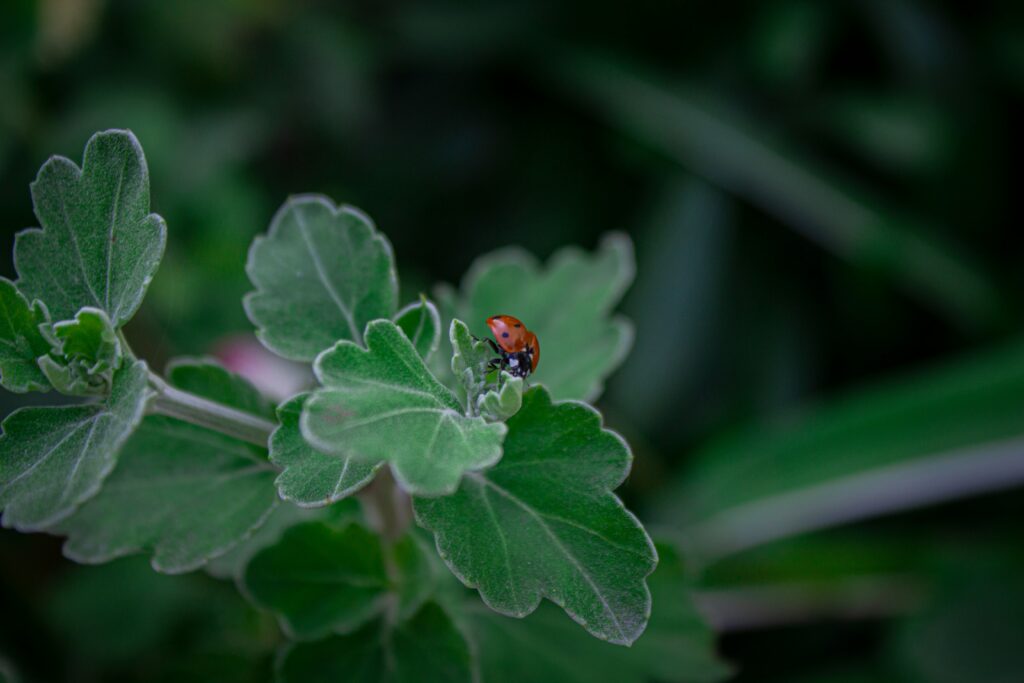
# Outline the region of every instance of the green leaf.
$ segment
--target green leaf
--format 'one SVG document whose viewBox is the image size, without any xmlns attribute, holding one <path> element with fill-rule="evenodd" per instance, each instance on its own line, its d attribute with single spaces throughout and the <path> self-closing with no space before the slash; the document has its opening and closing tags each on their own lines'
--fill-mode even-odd
<svg viewBox="0 0 1024 683">
<path fill-rule="evenodd" d="M 529 380 L 546 385 L 556 399 L 594 400 L 601 394 L 605 378 L 622 362 L 632 344 L 633 328 L 626 319 L 610 314 L 632 281 L 635 269 L 631 242 L 624 234 L 611 234 L 603 240 L 598 251 L 591 255 L 573 247 L 557 252 L 543 268 L 534 257 L 519 248 L 504 249 L 477 259 L 463 281 L 456 317 L 466 321 L 481 337 L 489 334 L 484 320 L 495 314 L 508 314 L 518 318 L 537 335 L 542 352 L 537 371 Z"/>
<path fill-rule="evenodd" d="M 44 164 L 31 187 L 37 217 L 43 229 L 30 229 L 17 234 L 14 259 L 20 278 L 17 284 L 29 299 L 43 300 L 55 320 L 71 319 L 82 307 L 94 307 L 106 312 L 116 328 L 127 322 L 138 308 L 163 255 L 167 229 L 162 218 L 149 212 L 149 176 L 142 149 L 132 132 L 113 130 L 95 134 L 86 145 L 82 169 L 65 157 L 53 157 Z"/>
<path fill-rule="evenodd" d="M 487 362 L 496 355 L 486 342 L 474 338 L 465 323 L 457 319 L 453 319 L 449 329 L 449 338 L 452 348 L 451 368 L 465 399 L 467 415 L 477 415 L 479 397 L 486 392 Z"/>
<path fill-rule="evenodd" d="M 149 394 L 147 387 L 148 370 L 144 363 L 138 362 L 124 367 L 115 374 L 110 397 L 104 402 L 84 405 L 19 409 L 5 419 L 0 444 L 0 505 L 4 508 L 3 525 L 25 531 L 46 529 L 67 517 L 82 503 L 93 496 L 114 467 L 122 445 L 140 423 Z"/>
<path fill-rule="evenodd" d="M 751 428 L 714 442 L 694 457 L 687 473 L 667 494 L 656 515 L 681 529 L 693 553 L 711 559 L 774 540 L 858 520 L 1017 485 L 1024 480 L 1024 431 L 1020 417 L 1024 412 L 1024 346 L 1019 342 L 910 377 L 865 389 L 798 414 L 797 421 Z"/>
<path fill-rule="evenodd" d="M 121 344 L 111 322 L 103 310 L 87 307 L 80 310 L 73 320 L 58 322 L 43 336 L 51 336 L 52 354 L 39 358 L 39 367 L 53 386 L 62 393 L 69 395 L 107 394 L 115 371 L 122 365 L 122 353 Z"/>
<path fill-rule="evenodd" d="M 428 362 L 439 346 L 441 331 L 441 323 L 439 314 L 436 306 L 425 298 L 408 305 L 395 314 L 393 320 L 411 341 L 421 357 Z"/>
<path fill-rule="evenodd" d="M 229 552 L 209 560 L 203 569 L 212 576 L 223 579 L 240 579 L 245 568 L 253 556 L 265 548 L 278 542 L 285 531 L 301 523 L 329 518 L 328 510 L 324 508 L 314 509 L 303 508 L 293 505 L 283 504 L 277 506 L 262 525 L 251 535 L 233 547 Z M 361 512 L 354 498 L 344 502 L 352 507 L 352 519 L 360 519 Z"/>
<path fill-rule="evenodd" d="M 397 296 L 397 283 L 391 246 L 366 215 L 350 206 L 335 206 L 330 199 L 315 194 L 290 198 L 274 216 L 267 235 L 257 237 L 252 244 L 246 270 L 256 290 L 245 297 L 245 309 L 261 341 L 274 353 L 293 360 L 309 361 L 340 339 L 362 343 L 361 333 L 368 322 L 378 318 L 390 318 L 395 311 Z"/>
<path fill-rule="evenodd" d="M 524 379 L 520 377 L 514 377 L 506 372 L 502 372 L 499 379 L 500 388 L 492 389 L 478 398 L 476 411 L 490 421 L 503 421 L 509 419 L 518 412 L 522 404 Z"/>
<path fill-rule="evenodd" d="M 333 632 L 348 633 L 363 625 L 380 611 L 389 584 L 379 537 L 359 524 L 351 523 L 341 529 L 321 522 L 310 522 L 290 528 L 278 542 L 255 555 L 244 571 L 244 583 L 247 591 L 258 604 L 277 614 L 286 633 L 293 638 L 317 638 Z"/>
<path fill-rule="evenodd" d="M 28 301 L 8 279 L 0 277 L 0 384 L 10 391 L 21 393 L 29 391 L 47 391 L 51 386 L 37 364 L 36 359 L 49 353 L 50 345 L 40 332 L 39 326 L 48 322 L 48 316 L 45 308 L 39 301 L 30 306 Z"/>
<path fill-rule="evenodd" d="M 304 507 L 313 507 L 327 505 L 351 495 L 371 481 L 382 462 L 371 464 L 352 457 L 329 455 L 317 451 L 303 438 L 300 428 L 300 414 L 310 394 L 304 393 L 287 400 L 278 409 L 279 426 L 270 437 L 270 460 L 282 470 L 275 483 L 282 498 Z"/>
<path fill-rule="evenodd" d="M 437 604 L 431 602 L 422 607 L 413 617 L 390 627 L 378 621 L 349 636 L 337 636 L 317 642 L 296 644 L 287 649 L 278 664 L 277 683 L 334 683 L 341 680 L 347 683 L 468 683 L 473 679 L 469 646 L 449 617 Z"/>
<path fill-rule="evenodd" d="M 611 492 L 628 474 L 632 455 L 620 436 L 602 428 L 600 415 L 589 406 L 575 402 L 553 403 L 546 389 L 537 386 L 524 395 L 522 408 L 509 422 L 502 461 L 488 471 L 467 474 L 455 495 L 433 499 L 414 499 L 418 523 L 435 533 L 438 551 L 451 569 L 467 586 L 477 588 L 488 606 L 506 615 L 522 617 L 534 611 L 544 596 L 557 604 L 595 636 L 619 644 L 631 644 L 644 630 L 652 605 L 645 579 L 657 563 L 655 548 L 638 521 Z"/>
<path fill-rule="evenodd" d="M 483 419 L 464 416 L 456 397 L 433 377 L 404 333 L 390 321 L 378 320 L 368 324 L 366 335 L 367 351 L 349 341 L 340 342 L 317 358 L 314 369 L 322 387 L 307 400 L 301 419 L 302 434 L 317 450 L 338 456 L 358 458 L 369 465 L 388 460 L 396 479 L 406 491 L 420 495 L 441 495 L 455 491 L 463 472 L 490 466 L 501 457 L 501 445 L 506 429 L 502 423 L 487 424 Z"/>
<path fill-rule="evenodd" d="M 276 472 L 266 458 L 266 450 L 168 417 L 148 416 L 125 446 L 120 462 L 100 493 L 58 528 L 69 537 L 64 546 L 65 555 L 79 562 L 97 563 L 134 552 L 152 552 L 152 567 L 164 573 L 180 573 L 200 567 L 209 559 L 225 553 L 260 527 L 279 502 L 272 484 Z M 209 362 L 174 363 L 168 380 L 184 391 L 206 386 L 205 397 L 242 409 L 262 402 L 254 388 Z"/>
<path fill-rule="evenodd" d="M 464 606 L 468 628 L 475 642 L 482 679 L 488 683 L 548 683 L 555 680 L 564 683 L 643 683 L 654 680 L 670 683 L 692 683 L 718 681 L 728 677 L 729 668 L 715 656 L 713 633 L 698 614 L 688 592 L 688 583 L 681 558 L 672 547 L 658 544 L 659 566 L 649 579 L 653 604 L 649 625 L 643 635 L 629 648 L 616 647 L 589 637 L 552 605 L 544 605 L 526 619 L 509 619 L 478 604 Z"/>
</svg>

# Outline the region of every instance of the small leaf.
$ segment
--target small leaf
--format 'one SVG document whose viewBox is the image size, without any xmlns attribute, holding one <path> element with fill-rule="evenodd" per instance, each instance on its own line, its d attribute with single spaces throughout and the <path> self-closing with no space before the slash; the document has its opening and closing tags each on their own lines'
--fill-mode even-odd
<svg viewBox="0 0 1024 683">
<path fill-rule="evenodd" d="M 142 149 L 132 132 L 113 130 L 95 134 L 86 145 L 82 169 L 65 157 L 53 157 L 44 164 L 31 187 L 37 217 L 43 229 L 29 229 L 16 235 L 15 262 L 20 278 L 17 284 L 29 299 L 43 300 L 56 320 L 71 319 L 83 306 L 104 310 L 116 328 L 127 322 L 138 308 L 163 255 L 167 231 L 162 217 L 149 213 L 149 175 Z"/>
<path fill-rule="evenodd" d="M 39 326 L 49 322 L 45 307 L 39 301 L 31 307 L 28 301 L 8 279 L 0 277 L 0 384 L 10 391 L 21 393 L 29 391 L 47 391 L 51 386 L 37 364 L 36 359 L 49 353 L 50 345 L 40 332 Z"/>
<path fill-rule="evenodd" d="M 19 409 L 5 419 L 0 444 L 0 505 L 4 508 L 3 525 L 25 531 L 44 530 L 68 516 L 83 502 L 95 495 L 115 464 L 122 445 L 142 419 L 148 396 L 147 383 L 148 371 L 144 363 L 138 362 L 124 367 L 115 374 L 110 397 L 105 402 L 85 405 Z"/>
<path fill-rule="evenodd" d="M 620 436 L 602 428 L 599 414 L 584 403 L 553 403 L 546 389 L 537 386 L 524 395 L 522 408 L 509 422 L 502 461 L 488 471 L 467 474 L 455 495 L 433 499 L 414 499 L 417 522 L 435 533 L 438 551 L 450 568 L 467 586 L 477 588 L 487 605 L 503 614 L 522 617 L 534 611 L 544 596 L 553 601 L 595 636 L 619 644 L 631 644 L 644 630 L 650 611 L 650 597 L 645 580 L 657 563 L 655 548 L 638 521 L 611 492 L 627 476 L 632 456 Z"/>
<path fill-rule="evenodd" d="M 258 331 L 257 335 L 270 350 L 288 359 L 310 362 L 320 352 L 342 339 L 362 343 L 361 332 L 369 320 L 392 317 L 397 299 L 397 283 L 391 246 L 366 215 L 351 206 L 336 206 L 326 196 L 304 195 L 289 199 L 274 216 L 267 235 L 255 238 L 249 253 L 247 272 L 256 289 L 245 297 L 245 310 Z"/>
<path fill-rule="evenodd" d="M 413 344 L 420 356 L 427 362 L 436 351 L 440 342 L 441 326 L 440 318 L 436 305 L 422 297 L 420 301 L 408 305 L 395 314 L 393 320 L 403 331 Z"/>
<path fill-rule="evenodd" d="M 277 683 L 334 683 L 338 681 L 349 683 L 468 683 L 473 680 L 470 650 L 464 638 L 446 613 L 434 602 L 423 606 L 414 616 L 391 627 L 377 621 L 349 636 L 336 636 L 318 642 L 294 644 L 286 650 L 278 665 Z"/>
<path fill-rule="evenodd" d="M 509 419 L 518 412 L 522 405 L 523 387 L 524 382 L 522 377 L 514 377 L 506 372 L 502 372 L 499 381 L 500 388 L 491 389 L 477 399 L 477 413 L 483 416 L 489 421 L 503 421 Z"/>
<path fill-rule="evenodd" d="M 244 583 L 247 591 L 258 604 L 276 613 L 286 633 L 295 638 L 317 638 L 333 632 L 351 632 L 375 616 L 389 587 L 380 538 L 359 524 L 351 523 L 340 530 L 323 522 L 310 522 L 290 528 L 278 542 L 255 555 L 244 571 Z"/>
<path fill-rule="evenodd" d="M 282 470 L 275 483 L 282 498 L 304 507 L 316 507 L 330 504 L 353 494 L 371 481 L 382 462 L 370 464 L 351 457 L 342 457 L 321 453 L 307 443 L 300 430 L 300 416 L 309 394 L 305 393 L 289 399 L 278 408 L 279 425 L 270 438 L 270 460 Z"/>
<path fill-rule="evenodd" d="M 659 566 L 649 578 L 652 598 L 652 611 L 647 631 L 628 649 L 597 641 L 584 633 L 553 605 L 544 605 L 526 619 L 511 619 L 487 609 L 478 603 L 465 606 L 466 618 L 475 643 L 483 681 L 490 683 L 593 683 L 597 681 L 613 681 L 617 683 L 643 683 L 654 680 L 670 683 L 709 683 L 727 678 L 730 670 L 715 654 L 713 633 L 698 613 L 688 592 L 688 583 L 681 558 L 672 547 L 658 544 Z"/>
<path fill-rule="evenodd" d="M 556 399 L 594 400 L 602 393 L 604 380 L 623 360 L 632 344 L 633 328 L 627 320 L 610 314 L 632 281 L 635 269 L 631 241 L 623 234 L 611 234 L 604 239 L 598 251 L 591 254 L 572 248 L 557 252 L 543 268 L 533 256 L 520 249 L 506 249 L 479 258 L 463 280 L 457 315 L 481 335 L 486 333 L 485 319 L 496 314 L 514 315 L 537 335 L 542 351 L 541 361 L 530 381 L 545 384 Z"/>
<path fill-rule="evenodd" d="M 113 373 L 120 367 L 122 360 L 121 344 L 111 322 L 103 310 L 87 307 L 80 310 L 73 320 L 64 321 L 54 324 L 51 332 L 46 333 L 53 347 L 52 354 L 39 358 L 39 367 L 53 386 L 62 393 L 69 395 L 107 394 L 112 381 Z"/>
<path fill-rule="evenodd" d="M 486 390 L 487 362 L 496 356 L 486 341 L 475 339 L 464 322 L 454 318 L 449 329 L 449 337 L 453 351 L 451 362 L 451 368 L 461 389 L 465 395 L 467 415 L 478 415 L 478 399 Z"/>
<path fill-rule="evenodd" d="M 306 402 L 301 419 L 302 434 L 317 450 L 343 457 L 354 457 L 371 464 L 389 460 L 396 479 L 406 491 L 420 495 L 441 495 L 454 491 L 463 472 L 489 466 L 501 457 L 501 445 L 506 429 L 502 423 L 487 424 L 483 419 L 464 417 L 456 397 L 433 377 L 406 336 L 391 321 L 379 320 L 368 324 L 366 333 L 367 351 L 348 341 L 340 342 L 317 358 L 314 370 L 324 388 L 316 391 Z"/>
<path fill-rule="evenodd" d="M 153 554 L 151 564 L 158 572 L 179 573 L 200 567 L 209 559 L 225 553 L 262 525 L 278 503 L 272 484 L 276 472 L 267 460 L 265 450 L 196 426 L 162 416 L 148 416 L 125 446 L 120 462 L 100 493 L 57 529 L 68 536 L 64 549 L 65 555 L 79 562 L 98 563 L 128 554 L 145 551 Z M 261 401 L 255 389 L 219 367 L 202 361 L 189 364 L 174 362 L 169 380 L 183 390 L 206 386 L 204 396 L 242 410 Z"/>
</svg>

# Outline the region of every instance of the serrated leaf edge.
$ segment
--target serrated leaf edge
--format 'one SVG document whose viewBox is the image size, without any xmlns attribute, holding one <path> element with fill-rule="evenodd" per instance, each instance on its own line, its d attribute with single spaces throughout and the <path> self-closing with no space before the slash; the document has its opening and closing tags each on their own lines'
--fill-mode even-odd
<svg viewBox="0 0 1024 683">
<path fill-rule="evenodd" d="M 242 305 L 247 317 L 256 329 L 255 335 L 264 347 L 280 357 L 301 362 L 309 362 L 315 360 L 325 349 L 311 357 L 303 355 L 290 355 L 277 348 L 266 337 L 263 326 L 255 318 L 252 309 L 252 300 L 258 295 L 265 292 L 256 275 L 256 253 L 267 240 L 277 237 L 282 225 L 284 216 L 296 206 L 309 203 L 319 203 L 329 209 L 334 218 L 346 213 L 356 216 L 370 227 L 374 241 L 381 245 L 389 257 L 389 285 L 396 300 L 398 295 L 398 280 L 393 248 L 389 240 L 378 228 L 370 216 L 356 207 L 348 204 L 336 204 L 329 196 L 319 193 L 304 193 L 290 196 L 276 211 L 265 234 L 256 235 L 248 249 L 245 271 L 250 283 L 256 288 L 243 295 Z"/>
<path fill-rule="evenodd" d="M 144 183 L 149 186 L 150 179 L 148 165 L 143 148 L 134 133 L 129 129 L 109 129 L 92 134 L 86 144 L 83 150 L 81 167 L 71 159 L 61 155 L 51 155 L 40 168 L 30 186 L 31 190 L 40 181 L 45 169 L 52 164 L 65 163 L 72 169 L 76 181 L 80 181 L 89 157 L 90 148 L 95 141 L 103 137 L 126 137 L 133 153 L 137 155 Z M 151 210 L 143 220 L 153 220 L 158 227 L 158 239 L 160 244 L 155 266 L 152 273 L 145 276 L 141 285 L 139 297 L 133 309 L 124 314 L 124 321 L 120 320 L 122 311 L 110 312 L 111 321 L 116 331 L 124 326 L 135 314 L 143 301 L 166 250 L 167 228 L 165 218 Z M 46 234 L 42 227 L 31 227 L 16 232 L 13 259 L 15 270 L 19 275 L 16 285 L 22 281 L 18 244 L 23 239 L 23 235 L 34 233 Z M 88 284 L 88 278 L 83 279 L 95 301 L 95 307 L 104 310 L 103 305 Z M 108 288 L 110 279 L 109 266 L 110 254 L 108 251 Z"/>
<path fill-rule="evenodd" d="M 492 604 L 479 588 L 459 571 L 441 545 L 441 534 L 424 522 L 414 504 L 414 517 L 417 524 L 434 535 L 436 550 L 451 572 L 467 587 L 475 590 L 487 607 L 500 614 L 511 617 L 523 618 L 533 613 L 545 598 L 563 610 L 577 623 L 597 638 L 615 644 L 630 646 L 642 635 L 651 616 L 652 604 L 650 589 L 646 579 L 656 570 L 659 558 L 656 547 L 646 529 L 635 514 L 629 510 L 614 492 L 628 477 L 632 467 L 633 455 L 628 443 L 617 431 L 605 427 L 602 414 L 587 403 L 573 399 L 550 401 L 552 406 L 574 404 L 582 407 L 597 418 L 599 429 L 609 434 L 624 446 L 627 456 L 627 462 L 620 477 L 614 485 L 608 487 L 607 493 L 618 507 L 642 533 L 653 559 L 650 569 L 641 579 L 645 596 L 644 629 L 629 639 L 620 629 L 623 639 L 615 639 L 603 634 L 597 634 L 589 629 L 586 620 L 574 612 L 559 600 L 548 595 L 544 589 L 539 589 L 536 601 L 523 611 L 507 610 Z M 562 551 L 591 583 L 585 573 L 574 558 L 556 541 Z M 484 472 L 467 472 L 466 476 L 480 480 Z M 601 595 L 595 590 L 605 607 L 610 610 Z M 531 507 L 530 515 L 537 516 Z M 547 530 L 547 525 L 543 522 L 539 523 Z"/>
<path fill-rule="evenodd" d="M 145 397 L 138 403 L 135 411 L 128 422 L 129 428 L 113 446 L 114 456 L 105 468 L 100 471 L 95 483 L 80 494 L 77 500 L 63 512 L 53 515 L 38 523 L 29 526 L 16 524 L 8 526 L 4 517 L 3 526 L 7 528 L 12 528 L 20 532 L 31 532 L 44 530 L 70 517 L 86 502 L 97 495 L 103 484 L 117 465 L 119 453 L 128 439 L 138 427 L 145 415 L 145 410 L 153 393 L 148 387 L 143 389 Z M 7 438 L 7 425 L 9 420 L 21 412 L 39 408 L 32 406 L 24 406 L 14 411 L 0 423 L 0 440 Z M 121 371 L 127 371 L 140 364 L 142 372 L 148 372 L 148 367 L 144 361 L 138 360 L 131 366 L 124 367 Z"/>
</svg>

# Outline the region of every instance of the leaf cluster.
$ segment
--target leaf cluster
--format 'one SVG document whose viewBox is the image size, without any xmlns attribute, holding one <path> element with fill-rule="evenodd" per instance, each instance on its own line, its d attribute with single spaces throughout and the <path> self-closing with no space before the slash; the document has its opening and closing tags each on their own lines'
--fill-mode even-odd
<svg viewBox="0 0 1024 683">
<path fill-rule="evenodd" d="M 503 680 L 501 629 L 517 634 L 552 628 L 550 615 L 506 627 L 506 616 L 526 618 L 547 598 L 596 638 L 614 645 L 579 645 L 630 669 L 624 648 L 642 636 L 653 614 L 648 580 L 659 555 L 642 526 L 613 493 L 630 472 L 630 448 L 584 400 L 593 400 L 630 345 L 630 325 L 610 313 L 633 275 L 631 244 L 623 235 L 610 236 L 594 254 L 568 249 L 543 266 L 520 251 L 505 251 L 479 260 L 459 291 L 440 287 L 441 309 L 424 295 L 400 308 L 393 248 L 364 213 L 314 194 L 289 198 L 250 249 L 247 270 L 254 287 L 243 303 L 265 347 L 286 359 L 311 363 L 316 384 L 274 407 L 249 383 L 207 359 L 178 359 L 161 378 L 136 357 L 121 329 L 139 307 L 165 247 L 164 221 L 149 212 L 148 174 L 140 145 L 127 131 L 107 131 L 90 139 L 81 168 L 63 157 L 49 160 L 31 187 L 41 228 L 21 232 L 14 249 L 19 281 L 0 281 L 0 381 L 13 391 L 54 389 L 85 400 L 76 405 L 20 409 L 5 420 L 0 445 L 0 498 L 4 526 L 62 534 L 66 557 L 88 564 L 144 552 L 157 572 L 178 573 L 205 567 L 215 575 L 235 578 L 246 597 L 276 616 L 290 645 L 279 660 L 279 680 L 438 680 Z M 545 365 L 526 381 L 489 370 L 492 353 L 472 330 L 498 310 L 517 312 L 544 339 Z M 716 678 L 720 673 L 700 666 L 686 680 Z M 527 679 L 558 671 L 557 661 L 536 667 Z M 712 661 L 709 644 L 701 634 L 694 645 Z M 465 589 L 475 589 L 489 610 L 483 613 Z M 680 628 L 658 637 L 691 637 Z M 429 535 L 407 526 L 412 517 Z"/>
</svg>

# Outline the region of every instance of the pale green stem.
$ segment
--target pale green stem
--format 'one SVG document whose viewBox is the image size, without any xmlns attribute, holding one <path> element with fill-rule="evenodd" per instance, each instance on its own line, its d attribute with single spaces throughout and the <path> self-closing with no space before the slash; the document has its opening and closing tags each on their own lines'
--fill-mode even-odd
<svg viewBox="0 0 1024 683">
<path fill-rule="evenodd" d="M 149 379 L 155 394 L 149 405 L 149 412 L 175 418 L 199 426 L 210 429 L 243 441 L 265 447 L 276 425 L 272 422 L 263 418 L 201 397 L 175 388 L 151 372 Z"/>
</svg>

